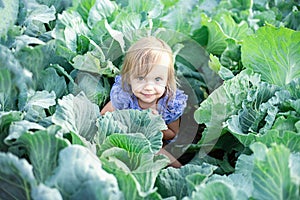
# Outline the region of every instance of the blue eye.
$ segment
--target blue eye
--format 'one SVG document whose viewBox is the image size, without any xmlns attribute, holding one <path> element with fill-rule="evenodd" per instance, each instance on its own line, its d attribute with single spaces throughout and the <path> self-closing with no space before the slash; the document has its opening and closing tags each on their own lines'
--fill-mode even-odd
<svg viewBox="0 0 300 200">
<path fill-rule="evenodd" d="M 140 81 L 144 80 L 144 77 L 140 76 L 136 78 Z"/>
<path fill-rule="evenodd" d="M 159 82 L 157 81 L 162 81 L 162 78 L 161 77 L 157 77 L 156 76 L 155 81 Z"/>
</svg>

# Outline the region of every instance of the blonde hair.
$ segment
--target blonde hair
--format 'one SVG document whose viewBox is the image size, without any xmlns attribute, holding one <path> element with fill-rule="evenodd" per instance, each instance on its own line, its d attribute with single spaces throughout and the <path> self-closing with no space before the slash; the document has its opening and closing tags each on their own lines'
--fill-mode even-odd
<svg viewBox="0 0 300 200">
<path fill-rule="evenodd" d="M 167 54 L 170 59 L 170 63 L 168 67 L 168 76 L 166 88 L 166 93 L 169 97 L 168 99 L 173 97 L 177 88 L 177 84 L 175 74 L 173 55 L 172 50 L 168 44 L 162 40 L 152 36 L 148 36 L 150 37 L 145 37 L 139 40 L 130 47 L 126 53 L 124 61 L 121 72 L 122 80 L 122 85 L 123 89 L 128 88 L 131 76 L 140 75 L 146 75 L 150 72 L 153 67 L 162 57 L 162 56 Z"/>
</svg>

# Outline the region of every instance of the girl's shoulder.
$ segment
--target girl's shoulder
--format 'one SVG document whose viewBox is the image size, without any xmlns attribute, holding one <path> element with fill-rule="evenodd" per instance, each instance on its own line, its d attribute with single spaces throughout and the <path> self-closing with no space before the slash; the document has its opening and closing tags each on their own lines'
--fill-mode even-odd
<svg viewBox="0 0 300 200">
<path fill-rule="evenodd" d="M 188 95 L 185 94 L 183 90 L 177 89 L 173 97 L 169 99 L 169 100 L 167 104 L 169 108 L 173 108 L 186 107 L 186 103 L 188 98 Z"/>
<path fill-rule="evenodd" d="M 135 105 L 134 100 L 131 93 L 127 92 L 130 90 L 127 91 L 123 89 L 122 84 L 122 80 L 120 75 L 118 75 L 115 77 L 115 81 L 113 85 L 112 86 L 110 93 L 110 99 L 114 108 L 117 109 L 125 109 L 134 108 L 131 106 Z"/>
<path fill-rule="evenodd" d="M 166 105 L 160 105 L 163 106 L 164 111 L 162 114 L 167 124 L 168 124 L 176 120 L 183 114 L 185 109 L 187 105 L 188 95 L 185 94 L 183 90 L 177 89 L 173 97 L 169 99 L 165 98 L 161 103 Z"/>
</svg>

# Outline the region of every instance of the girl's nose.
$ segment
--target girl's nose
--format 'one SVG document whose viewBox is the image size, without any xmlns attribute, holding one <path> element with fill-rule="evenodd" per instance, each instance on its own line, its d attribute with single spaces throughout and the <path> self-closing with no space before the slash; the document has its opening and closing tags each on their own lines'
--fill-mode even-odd
<svg viewBox="0 0 300 200">
<path fill-rule="evenodd" d="M 154 83 L 150 82 L 147 82 L 144 87 L 145 90 L 153 90 L 154 86 Z"/>
</svg>

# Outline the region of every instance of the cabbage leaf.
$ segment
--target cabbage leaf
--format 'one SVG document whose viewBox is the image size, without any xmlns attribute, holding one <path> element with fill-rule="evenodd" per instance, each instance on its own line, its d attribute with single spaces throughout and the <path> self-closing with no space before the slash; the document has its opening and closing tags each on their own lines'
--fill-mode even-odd
<svg viewBox="0 0 300 200">
<path fill-rule="evenodd" d="M 59 156 L 58 165 L 53 174 L 45 183 L 47 186 L 54 187 L 58 188 L 63 198 L 78 199 L 88 198 L 89 199 L 98 199 L 102 198 L 107 199 L 122 199 L 122 194 L 119 189 L 116 179 L 113 175 L 108 173 L 102 169 L 102 165 L 99 159 L 91 152 L 87 148 L 77 145 L 73 145 L 63 149 L 59 152 Z"/>
<path fill-rule="evenodd" d="M 156 155 L 152 152 L 151 148 L 150 143 L 146 137 L 141 133 L 136 133 L 128 134 L 124 133 L 120 134 L 115 133 L 107 137 L 103 144 L 101 145 L 100 150 L 100 158 L 103 164 L 104 169 L 115 174 L 121 189 L 125 195 L 125 199 L 132 198 L 144 197 L 155 194 L 155 190 L 154 185 L 158 174 L 162 168 L 166 167 L 169 161 L 165 156 L 161 155 Z"/>
<path fill-rule="evenodd" d="M 161 116 L 152 114 L 150 110 L 143 110 L 141 111 L 137 110 L 129 109 L 127 110 L 117 110 L 113 112 L 107 112 L 104 116 L 99 117 L 97 125 L 98 129 L 96 140 L 97 143 L 101 145 L 105 138 L 110 135 L 116 133 L 142 133 L 149 141 L 151 145 L 151 150 L 154 154 L 158 152 L 162 146 L 162 137 L 163 135 L 161 131 L 167 129 L 167 127 L 164 121 Z"/>
<path fill-rule="evenodd" d="M 300 50 L 300 32 L 290 29 L 282 27 L 278 28 L 268 25 L 257 29 L 259 30 L 256 33 L 244 39 L 241 50 L 243 56 L 241 57 L 243 65 L 247 68 L 253 69 L 254 72 L 261 74 L 262 80 L 274 85 L 284 86 L 290 83 L 294 79 L 300 76 L 300 58 L 299 54 Z"/>
<path fill-rule="evenodd" d="M 90 101 L 83 92 L 81 92 L 75 96 L 71 94 L 64 96 L 63 98 L 58 100 L 58 104 L 55 112 L 52 118 L 53 123 L 62 127 L 62 132 L 65 133 L 73 132 L 83 137 L 88 141 L 92 141 L 97 131 L 96 120 L 100 115 L 99 107 L 95 104 Z"/>
</svg>

